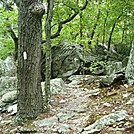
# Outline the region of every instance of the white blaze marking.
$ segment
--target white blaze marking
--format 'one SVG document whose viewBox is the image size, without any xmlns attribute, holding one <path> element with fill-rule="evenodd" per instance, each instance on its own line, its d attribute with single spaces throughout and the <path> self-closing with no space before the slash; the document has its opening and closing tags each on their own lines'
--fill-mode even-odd
<svg viewBox="0 0 134 134">
<path fill-rule="evenodd" d="M 28 59 L 27 58 L 27 54 L 24 50 L 23 55 L 24 60 Z"/>
<path fill-rule="evenodd" d="M 78 60 L 75 56 L 74 61 L 76 62 Z"/>
</svg>

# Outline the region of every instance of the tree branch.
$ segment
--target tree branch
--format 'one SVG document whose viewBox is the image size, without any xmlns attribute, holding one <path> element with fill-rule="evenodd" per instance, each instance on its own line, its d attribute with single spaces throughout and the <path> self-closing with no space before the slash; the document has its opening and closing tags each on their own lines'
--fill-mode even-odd
<svg viewBox="0 0 134 134">
<path fill-rule="evenodd" d="M 18 40 L 17 36 L 16 35 L 11 27 L 8 27 L 8 32 L 9 32 L 11 36 L 14 41 Z"/>
<path fill-rule="evenodd" d="M 14 59 L 17 60 L 18 50 L 18 38 L 11 27 L 9 25 L 8 29 L 8 33 L 9 31 L 10 35 L 12 38 L 14 42 L 15 46 L 15 50 Z"/>
<path fill-rule="evenodd" d="M 4 5 L 5 10 L 8 10 L 12 11 L 13 9 L 11 5 L 9 4 L 7 0 L 0 0 Z"/>
<path fill-rule="evenodd" d="M 60 34 L 60 33 L 62 29 L 64 24 L 66 24 L 75 18 L 79 13 L 78 11 L 75 11 L 73 15 L 72 15 L 68 18 L 58 23 L 58 28 L 55 34 L 51 35 L 51 39 L 53 39 L 61 35 Z M 88 2 L 88 0 L 85 0 L 85 5 L 84 3 L 83 7 L 80 8 L 80 11 L 84 11 L 82 10 L 86 9 Z M 46 40 L 44 40 L 43 39 L 42 44 L 46 42 Z"/>
</svg>

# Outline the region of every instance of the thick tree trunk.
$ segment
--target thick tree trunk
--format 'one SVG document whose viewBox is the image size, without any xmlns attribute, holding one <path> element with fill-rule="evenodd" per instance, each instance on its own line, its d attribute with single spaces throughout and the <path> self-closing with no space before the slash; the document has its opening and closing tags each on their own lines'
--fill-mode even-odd
<svg viewBox="0 0 134 134">
<path fill-rule="evenodd" d="M 44 13 L 44 6 L 37 0 L 26 0 L 28 1 L 21 0 L 20 3 L 19 13 L 18 26 L 18 68 L 17 72 L 18 82 L 18 105 L 17 120 L 19 121 L 29 119 L 33 119 L 37 117 L 43 110 L 43 99 L 40 81 L 41 77 L 40 71 L 41 45 L 41 37 L 42 31 L 41 19 Z"/>
<path fill-rule="evenodd" d="M 125 77 L 129 85 L 130 84 L 134 84 L 134 40 L 131 47 L 131 49 L 130 54 L 127 66 L 125 73 Z"/>
</svg>

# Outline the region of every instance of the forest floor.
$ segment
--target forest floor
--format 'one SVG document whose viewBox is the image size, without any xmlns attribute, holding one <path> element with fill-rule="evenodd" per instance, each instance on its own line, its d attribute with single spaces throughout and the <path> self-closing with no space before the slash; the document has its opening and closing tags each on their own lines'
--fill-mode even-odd
<svg viewBox="0 0 134 134">
<path fill-rule="evenodd" d="M 127 87 L 127 85 L 124 85 L 120 82 L 113 85 L 109 87 L 100 87 L 98 83 L 93 83 L 89 84 L 83 81 L 78 82 L 80 83 L 74 84 L 66 84 L 67 88 L 67 90 L 62 94 L 52 96 L 52 98 L 50 110 L 48 113 L 44 113 L 40 115 L 37 119 L 37 120 L 48 119 L 48 124 L 40 126 L 36 126 L 36 128 L 31 122 L 26 124 L 23 125 L 25 126 L 17 126 L 7 121 L 4 125 L 1 125 L 0 132 L 0 133 L 4 134 L 13 133 L 25 133 L 48 134 L 81 134 L 82 130 L 86 127 L 93 123 L 97 120 L 104 116 L 109 114 L 115 111 L 124 110 L 126 110 L 129 117 L 128 119 L 125 119 L 119 122 L 115 122 L 115 123 L 109 126 L 105 126 L 100 132 L 93 133 L 96 134 L 134 134 L 134 105 L 132 104 L 126 104 L 133 96 L 134 98 L 134 86 Z M 5 120 L 10 120 L 16 117 L 15 116 L 11 116 L 6 113 L 1 113 L 0 116 L 1 117 Z M 95 90 L 97 89 L 101 89 L 98 93 L 89 94 L 90 90 Z M 29 126 L 30 125 L 32 129 L 28 130 Z"/>
</svg>

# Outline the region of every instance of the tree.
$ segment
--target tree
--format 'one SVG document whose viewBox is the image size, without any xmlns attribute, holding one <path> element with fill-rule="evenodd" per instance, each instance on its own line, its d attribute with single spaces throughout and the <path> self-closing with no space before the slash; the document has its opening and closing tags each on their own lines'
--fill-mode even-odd
<svg viewBox="0 0 134 134">
<path fill-rule="evenodd" d="M 10 22 L 12 17 L 10 17 L 14 10 L 14 7 L 9 5 L 13 0 L 1 0 L 5 8 L 1 10 L 0 6 L 0 39 L 4 34 L 4 38 L 2 38 L 4 49 L 2 51 L 7 47 L 12 44 L 3 41 L 7 41 L 7 33 L 10 33 L 10 35 L 14 41 L 16 50 L 18 48 L 18 89 L 19 93 L 18 102 L 18 118 L 21 114 L 23 118 L 33 118 L 37 116 L 42 110 L 43 106 L 42 92 L 40 88 L 40 47 L 41 43 L 46 43 L 46 50 L 47 55 L 46 62 L 46 95 L 48 95 L 45 99 L 46 105 L 49 101 L 50 96 L 50 89 L 51 55 L 51 44 L 58 44 L 62 40 L 67 39 L 71 39 L 77 41 L 77 43 L 86 44 L 86 40 L 88 42 L 87 32 L 90 31 L 92 35 L 91 38 L 92 44 L 96 44 L 97 39 L 101 42 L 108 44 L 108 39 L 110 43 L 109 47 L 116 42 L 120 42 L 121 41 L 128 44 L 133 38 L 133 11 L 132 0 L 128 1 L 114 1 L 110 0 L 98 1 L 78 0 L 70 1 L 56 0 L 55 5 L 53 17 L 52 26 L 50 26 L 52 18 L 52 14 L 48 14 L 53 10 L 50 11 L 50 0 L 47 1 L 48 5 L 48 10 L 46 20 L 46 35 L 46 39 L 41 41 L 41 20 L 44 10 L 42 4 L 41 5 L 42 0 L 24 0 L 14 0 L 19 9 L 19 19 L 18 23 L 19 29 L 19 37 L 16 36 L 17 34 L 14 27 L 11 24 L 14 24 L 14 22 Z M 123 12 L 122 16 L 118 18 L 122 10 Z M 57 38 L 52 43 L 50 39 Z M 6 20 L 5 16 L 8 16 L 8 20 Z M 7 13 L 5 9 L 9 11 Z M 9 25 L 8 22 L 12 23 Z M 10 38 L 8 35 L 8 39 Z M 26 100 L 25 102 L 22 100 Z M 73 39 L 72 34 L 74 37 Z M 1 55 L 1 49 L 0 52 Z"/>
<path fill-rule="evenodd" d="M 131 49 L 130 54 L 128 62 L 125 73 L 125 77 L 129 85 L 130 84 L 134 84 L 134 40 L 131 47 Z"/>
<path fill-rule="evenodd" d="M 117 18 L 114 23 L 111 30 L 108 42 L 108 52 L 110 49 L 111 43 L 113 31 L 114 31 L 116 24 L 118 20 L 122 15 L 124 13 L 121 13 Z"/>
<path fill-rule="evenodd" d="M 48 0 L 48 3 L 47 14 L 45 27 L 46 41 L 46 67 L 45 71 L 46 69 L 45 78 L 45 104 L 48 110 L 48 106 L 50 99 L 51 92 L 50 91 L 50 87 L 51 71 L 51 26 L 53 11 L 54 4 L 54 0 Z"/>
<path fill-rule="evenodd" d="M 46 40 L 42 41 L 43 44 L 45 41 L 46 45 L 46 65 L 45 69 L 46 67 L 45 71 L 46 69 L 45 78 L 45 104 L 48 110 L 48 107 L 49 109 L 48 105 L 50 101 L 51 94 L 50 90 L 50 86 L 51 72 L 51 39 L 55 38 L 59 36 L 64 24 L 65 24 L 73 20 L 79 13 L 80 12 L 76 11 L 70 16 L 66 19 L 59 22 L 58 24 L 58 28 L 55 34 L 54 33 L 52 36 L 51 31 L 52 26 L 51 25 L 53 13 L 54 1 L 52 0 L 48 0 L 48 7 L 46 20 L 45 29 Z M 80 8 L 81 11 L 85 9 L 87 5 L 88 1 L 87 3 L 87 0 L 85 2 L 85 3 L 82 8 Z"/>
<path fill-rule="evenodd" d="M 40 71 L 41 67 L 40 66 L 41 53 L 42 25 L 41 20 L 45 10 L 43 4 L 38 0 L 20 0 L 19 6 L 18 29 L 18 66 L 17 71 L 18 85 L 18 105 L 17 118 L 18 122 L 23 120 L 36 118 L 42 111 L 43 113 L 43 99 L 40 80 L 41 80 L 41 76 Z"/>
<path fill-rule="evenodd" d="M 84 2 L 83 6 L 78 8 L 78 5 L 76 3 L 71 6 L 75 6 L 76 7 L 71 7 L 69 6 L 70 2 L 73 3 L 75 2 L 73 1 L 65 1 L 65 4 L 64 1 L 60 2 L 58 5 L 62 3 L 62 4 L 67 6 L 67 7 L 71 9 L 71 11 L 68 16 L 64 19 L 63 19 L 63 16 L 60 16 L 61 19 L 58 18 L 58 22 L 57 20 L 53 26 L 52 25 L 53 29 L 57 29 L 55 31 L 57 32 L 53 32 L 52 36 L 51 34 L 51 39 L 58 38 L 56 37 L 60 36 L 62 30 L 64 25 L 66 24 L 66 25 L 74 19 L 75 19 L 80 12 L 81 11 L 85 10 L 88 4 L 88 0 L 84 0 Z M 42 44 L 47 42 L 46 41 L 46 40 L 42 40 Z M 59 9 L 55 9 L 57 8 L 55 6 L 54 14 L 55 12 L 58 13 L 55 11 Z M 58 15 L 56 14 L 56 17 L 60 15 Z M 60 14 L 64 14 L 62 13 L 60 12 Z M 63 9 L 62 5 L 61 8 Z"/>
</svg>

